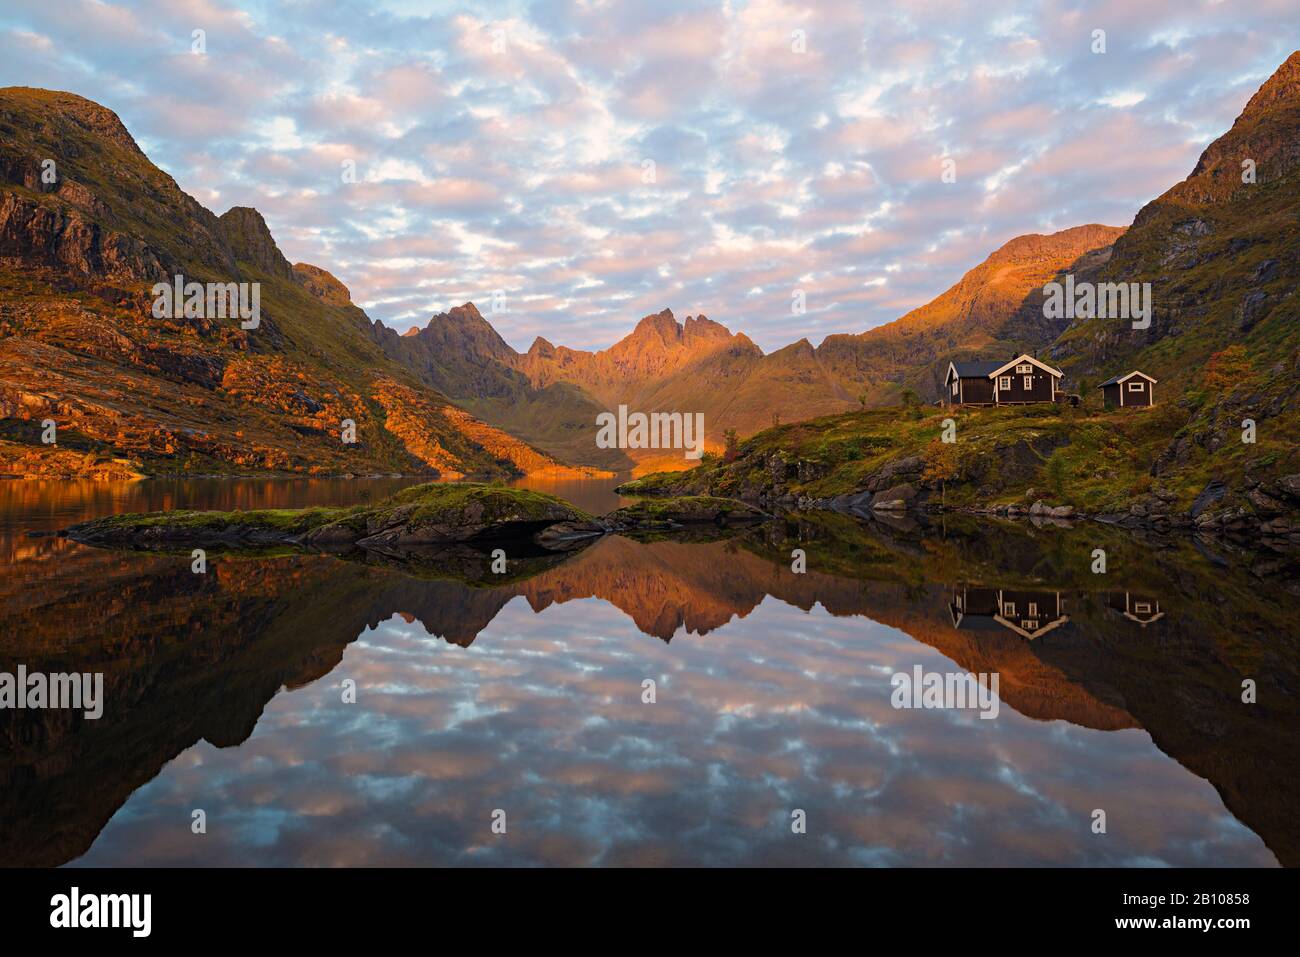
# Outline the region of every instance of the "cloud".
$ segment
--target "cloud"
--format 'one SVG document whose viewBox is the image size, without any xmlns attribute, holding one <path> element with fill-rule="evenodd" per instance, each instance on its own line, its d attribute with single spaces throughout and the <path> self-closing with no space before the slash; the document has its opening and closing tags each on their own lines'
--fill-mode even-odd
<svg viewBox="0 0 1300 957">
<path fill-rule="evenodd" d="M 342 6 L 315 1 L 272 8 L 223 0 L 19 0 L 0 11 L 0 83 L 70 89 L 115 109 L 155 162 L 218 214 L 235 203 L 260 208 L 289 259 L 313 261 L 339 275 L 372 316 L 402 327 L 448 304 L 445 293 L 510 289 L 515 307 L 493 319 L 511 344 L 525 349 L 535 334 L 580 348 L 602 347 L 629 331 L 643 309 L 703 310 L 771 350 L 797 338 L 874 327 L 935 296 L 1001 243 L 1021 234 L 1092 222 L 1126 225 L 1141 205 L 1186 175 L 1209 140 L 1226 130 L 1256 87 L 1286 58 L 1293 10 L 1289 0 L 1230 5 L 1207 0 L 991 1 L 975 9 L 924 0 L 904 7 L 777 0 L 577 4 L 546 0 L 489 13 L 469 5 L 429 16 L 401 0 Z M 822 306 L 797 319 L 777 307 L 797 285 Z M 195 29 L 205 30 L 206 54 L 190 52 Z M 956 183 L 939 180 L 945 158 L 955 161 Z M 1090 50 L 1096 29 L 1106 30 L 1107 53 Z"/>
</svg>

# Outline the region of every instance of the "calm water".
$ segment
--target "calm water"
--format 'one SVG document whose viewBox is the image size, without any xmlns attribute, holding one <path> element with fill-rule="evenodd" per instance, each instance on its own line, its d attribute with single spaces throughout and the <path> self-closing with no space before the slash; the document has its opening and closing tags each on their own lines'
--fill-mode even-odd
<svg viewBox="0 0 1300 957">
<path fill-rule="evenodd" d="M 104 671 L 106 706 L 98 722 L 62 711 L 0 711 L 0 865 L 732 864 L 851 865 L 1293 865 L 1300 861 L 1297 748 L 1300 665 L 1293 611 L 1300 586 L 1295 566 L 1271 556 L 1228 553 L 1183 541 L 1144 541 L 1105 529 L 956 524 L 926 529 L 837 519 L 783 523 L 717 541 L 636 541 L 612 535 L 573 555 L 515 567 L 501 584 L 459 562 L 410 568 L 319 555 L 213 556 L 206 575 L 192 574 L 188 557 L 100 550 L 27 534 L 109 512 L 174 507 L 243 508 L 381 500 L 402 480 L 208 481 L 136 484 L 0 482 L 0 671 Z M 992 721 L 965 710 L 895 710 L 890 677 L 918 666 L 929 672 L 997 672 L 1001 707 Z M 543 487 L 596 512 L 618 506 L 610 481 Z M 1109 574 L 1090 574 L 1093 548 L 1107 548 Z M 1241 703 L 1242 679 L 1257 682 L 1258 704 Z M 807 573 L 791 572 L 791 549 L 806 551 Z M 207 833 L 191 833 L 194 810 L 206 812 Z M 1106 811 L 1106 834 L 1092 833 L 1094 810 Z M 806 816 L 806 833 L 791 832 L 794 811 Z M 345 682 L 355 682 L 356 703 L 343 702 Z"/>
</svg>

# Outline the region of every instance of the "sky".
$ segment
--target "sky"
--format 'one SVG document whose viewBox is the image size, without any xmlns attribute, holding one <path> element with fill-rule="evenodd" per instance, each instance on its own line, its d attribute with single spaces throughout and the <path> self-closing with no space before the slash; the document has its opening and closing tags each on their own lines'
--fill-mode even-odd
<svg viewBox="0 0 1300 957">
<path fill-rule="evenodd" d="M 1295 48 L 1296 0 L 1193 0 L 817 2 L 691 0 L 471 3 L 175 0 L 7 0 L 0 9 L 0 83 L 73 91 L 115 110 L 151 159 L 214 213 L 242 204 L 261 210 L 285 256 L 332 271 L 371 317 L 402 331 L 452 306 L 472 300 L 512 346 L 523 351 L 537 335 L 574 348 L 606 348 L 649 313 L 705 314 L 765 348 L 880 326 L 939 294 L 1006 240 L 1093 222 L 1127 226 L 1141 206 L 1187 175 L 1205 146 L 1229 127 L 1250 96 Z"/>
</svg>

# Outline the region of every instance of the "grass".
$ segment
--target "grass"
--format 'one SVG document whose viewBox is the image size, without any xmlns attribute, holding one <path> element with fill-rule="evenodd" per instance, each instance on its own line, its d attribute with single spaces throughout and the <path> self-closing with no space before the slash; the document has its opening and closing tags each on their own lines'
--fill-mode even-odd
<svg viewBox="0 0 1300 957">
<path fill-rule="evenodd" d="M 1256 445 L 1242 444 L 1238 428 L 1216 449 L 1191 441 L 1187 461 L 1155 478 L 1153 465 L 1179 436 L 1203 436 L 1218 406 L 1197 410 L 1192 403 L 1167 402 L 1150 409 L 1107 410 L 1046 404 L 1020 407 L 925 410 L 914 418 L 895 409 L 846 413 L 766 430 L 741 443 L 732 462 L 713 461 L 686 472 L 652 474 L 620 486 L 622 494 L 653 496 L 703 493 L 744 498 L 776 493 L 823 499 L 863 489 L 886 466 L 914 456 L 931 464 L 943 448 L 939 440 L 947 418 L 955 421 L 954 463 L 944 489 L 944 504 L 957 508 L 997 504 L 1027 504 L 1037 499 L 1095 514 L 1126 511 L 1135 499 L 1156 492 L 1170 496 L 1171 508 L 1184 511 L 1212 477 L 1239 483 L 1247 475 L 1265 479 L 1300 470 L 1296 449 L 1281 421 L 1260 429 Z"/>
</svg>

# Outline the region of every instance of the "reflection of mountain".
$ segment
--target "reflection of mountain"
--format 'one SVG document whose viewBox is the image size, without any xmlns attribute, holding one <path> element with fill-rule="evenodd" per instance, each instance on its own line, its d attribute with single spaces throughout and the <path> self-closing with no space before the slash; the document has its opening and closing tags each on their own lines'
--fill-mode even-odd
<svg viewBox="0 0 1300 957">
<path fill-rule="evenodd" d="M 50 539 L 18 561 L 0 585 L 0 632 L 7 636 L 0 670 L 22 662 L 35 671 L 105 671 L 106 713 L 97 723 L 59 712 L 0 712 L 0 864 L 51 864 L 77 858 L 134 790 L 154 777 L 165 763 L 203 738 L 220 747 L 242 743 L 279 689 L 300 687 L 329 673 L 358 634 L 397 614 L 450 642 L 467 646 L 511 600 L 520 596 L 536 611 L 575 600 L 598 597 L 625 612 L 642 632 L 667 641 L 681 631 L 703 635 L 749 614 L 768 596 L 806 610 L 818 604 L 834 616 L 863 615 L 903 631 L 971 671 L 999 671 L 1003 701 L 1029 717 L 1106 730 L 1143 727 L 1167 754 L 1214 784 L 1233 813 L 1259 833 L 1283 863 L 1300 863 L 1300 843 L 1294 823 L 1297 660 L 1280 589 L 1260 589 L 1254 577 L 1217 570 L 1215 593 L 1199 585 L 1200 568 L 1174 547 L 1144 565 L 1131 593 L 1094 591 L 1093 575 L 1072 571 L 1064 531 L 1042 539 L 1020 531 L 888 543 L 846 524 L 833 540 L 814 540 L 817 530 L 790 527 L 707 544 L 608 538 L 530 577 L 484 588 L 449 579 L 424 580 L 394 569 L 309 556 L 216 561 L 207 576 L 190 573 L 188 559 L 80 549 Z M 1016 627 L 966 628 L 971 616 L 1004 611 L 1014 601 Z M 1049 621 L 1068 610 L 1069 622 L 1027 641 L 1024 620 Z M 808 550 L 810 571 L 796 575 L 787 564 L 792 539 Z M 1242 677 L 1258 680 L 1261 704 L 1246 707 L 1238 702 Z M 963 620 L 954 628 L 954 593 L 962 594 Z M 1119 540 L 1106 546 L 1113 556 L 1125 554 Z"/>
</svg>

